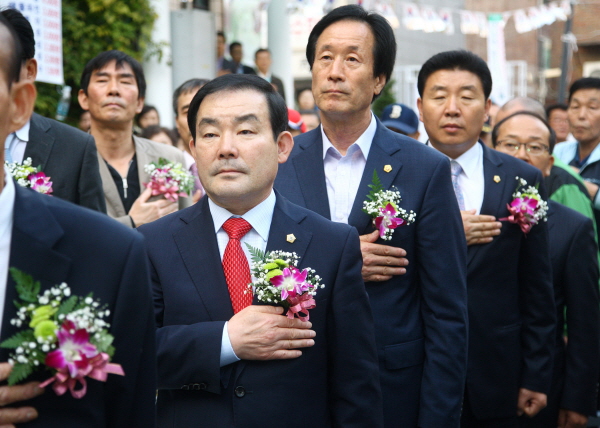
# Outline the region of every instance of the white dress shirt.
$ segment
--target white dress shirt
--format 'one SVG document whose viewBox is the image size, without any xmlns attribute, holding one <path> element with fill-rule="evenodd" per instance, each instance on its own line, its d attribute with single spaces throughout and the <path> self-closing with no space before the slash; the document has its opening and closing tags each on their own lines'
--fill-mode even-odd
<svg viewBox="0 0 600 428">
<path fill-rule="evenodd" d="M 29 138 L 30 124 L 30 119 L 22 128 L 8 135 L 5 141 L 5 147 L 8 148 L 11 154 L 12 162 L 22 163 Z"/>
<path fill-rule="evenodd" d="M 10 251 L 13 223 L 15 196 L 15 185 L 13 179 L 4 167 L 5 186 L 0 191 L 0 320 L 2 320 L 9 271 Z M 0 332 L 2 327 L 0 321 Z"/>
<path fill-rule="evenodd" d="M 247 221 L 253 227 L 240 241 L 241 245 L 250 267 L 251 265 L 251 257 L 246 244 L 265 252 L 271 224 L 276 200 L 275 192 L 272 190 L 269 196 L 262 202 L 241 216 L 235 215 L 216 204 L 209 198 L 209 207 L 213 220 L 221 261 L 229 239 L 228 235 L 221 226 L 231 217 L 241 217 Z M 220 367 L 239 361 L 232 347 L 227 328 L 228 322 L 226 322 L 223 329 L 222 337 L 220 363 Z"/>
<path fill-rule="evenodd" d="M 462 172 L 458 176 L 458 182 L 464 198 L 465 210 L 475 209 L 478 215 L 480 212 L 484 197 L 484 187 L 485 189 L 483 166 L 483 150 L 480 143 L 476 144 L 456 159 L 454 160 L 459 163 L 462 168 Z"/>
<path fill-rule="evenodd" d="M 371 114 L 371 122 L 363 133 L 348 149 L 345 156 L 342 156 L 329 140 L 321 126 L 323 145 L 323 158 L 331 220 L 337 222 L 348 223 L 348 218 L 355 200 L 371 146 L 377 127 L 377 123 L 373 114 Z"/>
</svg>

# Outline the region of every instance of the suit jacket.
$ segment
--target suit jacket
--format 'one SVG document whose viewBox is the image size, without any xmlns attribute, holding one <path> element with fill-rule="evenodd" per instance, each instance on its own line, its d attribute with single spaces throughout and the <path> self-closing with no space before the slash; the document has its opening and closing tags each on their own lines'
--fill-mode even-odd
<svg viewBox="0 0 600 428">
<path fill-rule="evenodd" d="M 458 427 L 465 378 L 467 346 L 466 281 L 466 242 L 457 202 L 452 189 L 449 161 L 445 156 L 409 138 L 390 131 L 377 120 L 377 128 L 348 223 L 362 235 L 373 231 L 371 218 L 361 210 L 375 169 L 385 189 L 396 187 L 402 195 L 401 207 L 416 212 L 415 224 L 397 228 L 391 241 L 377 242 L 405 249 L 409 263 L 406 274 L 381 282 L 366 284 L 375 321 L 386 426 L 415 427 Z M 329 205 L 324 172 L 321 127 L 295 138 L 295 145 L 289 160 L 280 167 L 275 183 L 276 189 L 295 203 L 330 218 Z M 390 166 L 390 172 L 385 172 L 384 166 Z"/>
<path fill-rule="evenodd" d="M 596 387 L 600 366 L 600 319 L 598 281 L 599 275 L 595 234 L 592 220 L 575 211 L 556 202 L 549 201 L 548 225 L 557 321 L 554 351 L 552 385 L 548 400 L 548 406 L 532 419 L 528 420 L 526 426 L 543 428 L 557 425 L 559 408 L 568 409 L 586 415 L 596 415 Z M 565 322 L 568 345 L 563 340 Z"/>
<path fill-rule="evenodd" d="M 185 166 L 185 160 L 182 152 L 175 148 L 133 135 L 135 150 L 137 155 L 138 173 L 139 181 L 141 186 L 149 182 L 150 178 L 148 172 L 147 174 L 143 167 L 151 162 L 157 162 L 161 157 L 173 162 L 178 162 Z M 126 212 L 117 187 L 105 161 L 98 152 L 98 159 L 100 167 L 100 172 L 108 215 L 128 227 L 134 227 L 131 219 Z M 187 198 L 179 198 L 179 209 L 185 208 L 191 204 L 191 195 Z"/>
<path fill-rule="evenodd" d="M 96 146 L 92 136 L 75 128 L 54 120 L 46 118 L 34 113 L 30 120 L 29 142 L 27 143 L 24 158 L 32 157 L 32 166 L 41 166 L 41 171 L 51 178 L 53 185 L 53 195 L 60 198 L 91 209 L 105 213 L 106 207 L 102 193 L 102 183 L 99 172 Z"/>
<path fill-rule="evenodd" d="M 45 196 L 17 185 L 15 203 L 9 265 L 29 274 L 41 282 L 42 291 L 63 282 L 68 283 L 73 295 L 85 296 L 91 292 L 110 312 L 107 322 L 111 325 L 110 331 L 114 338 L 115 353 L 112 360 L 123 367 L 126 376 L 108 375 L 106 383 L 91 379 L 87 380 L 87 394 L 78 401 L 68 393 L 58 397 L 49 385 L 43 395 L 17 405 L 30 405 L 38 409 L 39 417 L 31 423 L 19 425 L 25 427 L 55 428 L 64 427 L 151 427 L 155 425 L 154 407 L 156 376 L 155 340 L 152 322 L 152 307 L 148 266 L 142 237 L 114 222 L 104 215 L 81 209 L 58 199 Z M 12 300 L 18 299 L 14 282 L 9 274 L 0 340 L 10 337 L 19 330 L 9 322 L 17 312 Z M 35 380 L 45 380 L 51 376 L 50 372 L 41 371 L 31 376 Z M 7 361 L 9 350 L 0 347 L 0 361 Z"/>
<path fill-rule="evenodd" d="M 555 339 L 556 318 L 548 244 L 547 222 L 540 222 L 525 236 L 518 225 L 504 222 L 499 236 L 495 237 L 491 243 L 480 245 L 473 245 L 468 248 L 468 260 L 469 356 L 466 389 L 475 417 L 479 419 L 514 417 L 517 404 L 518 391 L 521 387 L 548 394 L 550 388 L 552 356 Z M 547 200 L 540 171 L 520 160 L 488 148 L 480 142 L 483 148 L 484 197 L 480 213 L 502 219 L 508 216 L 507 204 L 511 202 L 517 185 L 516 176 L 525 179 L 530 186 L 540 185 L 541 198 Z"/>
<path fill-rule="evenodd" d="M 315 346 L 303 349 L 301 358 L 287 360 L 257 361 L 244 360 L 219 368 L 223 324 L 234 315 L 222 267 L 212 218 L 206 196 L 196 205 L 140 227 L 139 231 L 146 236 L 153 280 L 157 337 L 159 382 L 157 409 L 159 426 L 234 427 L 360 427 L 382 427 L 381 398 L 372 318 L 361 276 L 361 256 L 356 231 L 345 225 L 334 224 L 309 211 L 294 205 L 278 194 L 266 249 L 296 252 L 300 258 L 299 268 L 312 267 L 326 286 L 316 294 L 316 307 L 310 311 L 310 320 L 316 333 Z M 297 237 L 292 244 L 285 239 L 288 233 Z"/>
</svg>

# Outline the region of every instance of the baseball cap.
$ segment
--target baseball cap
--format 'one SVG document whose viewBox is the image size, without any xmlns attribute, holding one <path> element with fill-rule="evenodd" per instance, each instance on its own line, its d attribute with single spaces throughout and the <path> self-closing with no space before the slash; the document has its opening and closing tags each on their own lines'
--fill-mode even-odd
<svg viewBox="0 0 600 428">
<path fill-rule="evenodd" d="M 404 104 L 398 103 L 394 103 L 385 107 L 380 118 L 383 125 L 390 128 L 394 128 L 406 134 L 413 134 L 418 130 L 419 124 L 419 120 L 415 112 L 411 108 Z"/>
<path fill-rule="evenodd" d="M 306 132 L 306 125 L 305 125 L 299 112 L 290 108 L 288 108 L 288 125 L 291 129 L 295 130 L 299 130 L 303 133 Z"/>
</svg>

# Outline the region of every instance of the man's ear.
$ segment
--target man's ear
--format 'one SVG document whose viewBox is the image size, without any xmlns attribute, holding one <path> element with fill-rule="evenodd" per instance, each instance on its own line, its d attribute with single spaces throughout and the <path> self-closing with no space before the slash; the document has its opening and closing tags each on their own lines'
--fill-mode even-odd
<svg viewBox="0 0 600 428">
<path fill-rule="evenodd" d="M 78 93 L 78 101 L 82 109 L 86 111 L 89 111 L 89 106 L 87 94 L 85 93 L 83 89 L 80 89 Z"/>
<path fill-rule="evenodd" d="M 145 98 L 143 97 L 139 97 L 141 98 L 138 98 L 136 109 L 136 113 L 139 114 L 142 110 L 144 106 Z"/>
<path fill-rule="evenodd" d="M 278 147 L 278 163 L 282 164 L 286 162 L 293 148 L 294 144 L 293 138 L 290 132 L 286 131 L 280 133 L 278 137 L 277 143 Z"/>
<path fill-rule="evenodd" d="M 36 89 L 33 81 L 25 80 L 24 81 L 16 82 L 11 85 L 11 91 L 9 113 L 9 134 L 23 127 L 30 118 L 33 112 L 36 95 Z"/>
<path fill-rule="evenodd" d="M 422 99 L 419 97 L 417 100 L 417 106 L 419 113 L 419 119 L 421 122 L 425 122 L 423 121 L 422 106 Z"/>
<path fill-rule="evenodd" d="M 26 69 L 26 77 L 28 80 L 35 81 L 36 77 L 37 77 L 38 67 L 37 60 L 34 58 L 27 60 L 25 65 Z"/>
<path fill-rule="evenodd" d="M 384 74 L 382 74 L 376 78 L 375 86 L 374 91 L 374 95 L 376 96 L 380 94 L 386 84 L 387 80 Z"/>
</svg>

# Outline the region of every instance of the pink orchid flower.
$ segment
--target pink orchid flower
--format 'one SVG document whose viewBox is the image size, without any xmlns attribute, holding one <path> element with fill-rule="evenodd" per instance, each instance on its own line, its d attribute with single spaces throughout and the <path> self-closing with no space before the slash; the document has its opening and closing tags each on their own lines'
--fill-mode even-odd
<svg viewBox="0 0 600 428">
<path fill-rule="evenodd" d="M 302 294 L 312 286 L 306 282 L 308 271 L 308 268 L 300 272 L 296 267 L 283 268 L 283 275 L 279 275 L 275 276 L 270 279 L 271 283 L 276 287 L 281 288 L 282 299 L 285 300 L 289 297 L 294 297 Z"/>
<path fill-rule="evenodd" d="M 539 202 L 537 199 L 531 198 L 525 196 L 521 198 L 515 198 L 511 203 L 511 207 L 526 215 L 533 216 L 538 206 Z"/>
<path fill-rule="evenodd" d="M 397 212 L 391 203 L 389 203 L 384 207 L 380 208 L 381 216 L 375 218 L 375 227 L 379 229 L 380 235 L 383 238 L 386 234 L 387 229 L 394 229 L 400 226 L 405 223 L 405 220 L 401 218 L 396 218 Z"/>
<path fill-rule="evenodd" d="M 53 184 L 50 180 L 50 177 L 48 177 L 42 172 L 37 172 L 28 176 L 28 180 L 30 180 L 31 188 L 36 191 L 43 194 L 49 194 L 53 192 L 52 185 Z"/>
<path fill-rule="evenodd" d="M 75 378 L 79 376 L 81 371 L 85 373 L 89 372 L 89 359 L 98 355 L 98 351 L 95 346 L 89 342 L 89 333 L 84 329 L 77 329 L 74 323 L 70 320 L 66 320 L 58 331 L 57 336 L 59 344 L 59 348 L 47 354 L 45 361 L 45 365 L 59 370 L 67 368 L 71 377 Z"/>
</svg>

